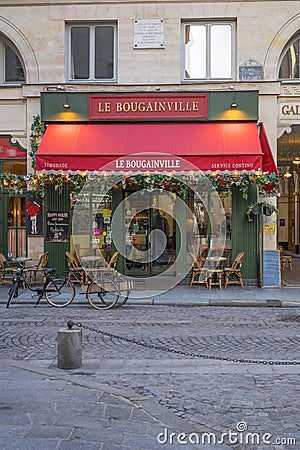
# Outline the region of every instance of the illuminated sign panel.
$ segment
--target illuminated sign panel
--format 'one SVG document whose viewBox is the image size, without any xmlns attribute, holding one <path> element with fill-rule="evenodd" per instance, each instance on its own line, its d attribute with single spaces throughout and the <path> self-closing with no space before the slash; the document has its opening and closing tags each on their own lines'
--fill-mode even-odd
<svg viewBox="0 0 300 450">
<path fill-rule="evenodd" d="M 199 119 L 203 120 L 208 118 L 208 94 L 194 95 L 184 95 L 159 94 L 155 95 L 135 95 L 130 96 L 120 95 L 109 96 L 89 95 L 89 120 L 154 120 L 161 119 L 170 120 Z"/>
</svg>

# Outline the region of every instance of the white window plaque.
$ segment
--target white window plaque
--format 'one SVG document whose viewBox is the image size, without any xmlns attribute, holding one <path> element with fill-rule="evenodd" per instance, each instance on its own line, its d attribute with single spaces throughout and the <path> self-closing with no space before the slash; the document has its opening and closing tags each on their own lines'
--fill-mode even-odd
<svg viewBox="0 0 300 450">
<path fill-rule="evenodd" d="M 134 20 L 134 49 L 159 48 L 164 48 L 164 19 L 143 19 L 141 20 Z"/>
</svg>

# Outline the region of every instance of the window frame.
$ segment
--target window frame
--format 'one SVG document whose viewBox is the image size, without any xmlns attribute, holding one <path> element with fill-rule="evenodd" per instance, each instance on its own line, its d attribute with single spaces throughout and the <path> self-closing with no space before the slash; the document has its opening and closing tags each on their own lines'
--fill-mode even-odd
<svg viewBox="0 0 300 450">
<path fill-rule="evenodd" d="M 72 22 L 66 24 L 66 46 L 67 50 L 66 55 L 66 77 L 69 83 L 74 83 L 84 84 L 91 83 L 116 83 L 117 79 L 117 39 L 118 35 L 117 30 L 117 22 L 111 21 L 101 21 L 97 22 Z M 95 78 L 95 71 L 96 67 L 95 60 L 95 31 L 96 27 L 103 27 L 113 27 L 114 34 L 113 35 L 114 42 L 113 45 L 113 78 Z M 89 28 L 90 33 L 89 40 L 89 78 L 84 79 L 76 78 L 71 77 L 72 68 L 71 35 L 72 28 L 81 28 L 85 27 Z M 91 70 L 93 70 L 93 76 L 91 76 Z"/>
<path fill-rule="evenodd" d="M 237 42 L 236 21 L 232 19 L 227 19 L 225 20 L 182 20 L 181 25 L 181 80 L 183 83 L 206 82 L 234 81 L 236 78 Z M 185 75 L 186 66 L 185 37 L 186 25 L 201 25 L 206 27 L 206 45 L 205 49 L 206 55 L 205 54 L 206 62 L 206 73 L 204 78 L 187 78 Z M 231 28 L 231 77 L 211 77 L 211 70 L 212 64 L 210 55 L 211 53 L 211 29 L 213 25 L 229 25 Z"/>
<path fill-rule="evenodd" d="M 20 53 L 12 41 L 9 40 L 6 36 L 1 33 L 0 34 L 0 85 L 5 86 L 19 85 L 26 84 L 26 80 L 27 78 L 25 65 L 22 57 Z M 24 76 L 24 80 L 16 80 L 8 81 L 5 79 L 6 69 L 5 46 L 6 45 L 12 50 L 19 60 L 21 64 L 23 70 Z"/>
<path fill-rule="evenodd" d="M 300 48 L 300 30 L 295 34 L 292 36 L 284 46 L 282 51 L 280 55 L 278 67 L 277 72 L 277 80 L 284 82 L 295 83 L 300 82 L 300 55 L 299 53 L 298 62 L 298 67 L 299 77 L 297 78 L 281 78 L 279 75 L 283 61 L 285 57 L 289 51 L 291 46 L 295 44 L 296 41 L 299 41 L 299 50 Z"/>
</svg>

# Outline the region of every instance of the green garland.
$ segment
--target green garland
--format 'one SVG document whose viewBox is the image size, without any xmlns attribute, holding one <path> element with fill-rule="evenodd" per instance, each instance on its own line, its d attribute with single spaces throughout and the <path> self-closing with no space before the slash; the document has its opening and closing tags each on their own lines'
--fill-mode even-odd
<svg viewBox="0 0 300 450">
<path fill-rule="evenodd" d="M 278 214 L 278 210 L 273 204 L 262 202 L 258 202 L 254 203 L 250 203 L 247 208 L 246 214 L 249 222 L 253 222 L 255 216 L 259 215 L 261 212 L 266 215 L 270 216 L 271 215 L 272 215 L 274 211 L 277 215 Z M 266 208 L 269 209 L 268 215 L 266 212 Z"/>
<path fill-rule="evenodd" d="M 227 191 L 228 196 L 231 192 L 233 187 L 237 186 L 241 192 L 244 199 L 247 200 L 249 186 L 254 185 L 258 188 L 260 194 L 266 197 L 277 195 L 278 191 L 279 179 L 278 175 L 274 173 L 268 174 L 218 174 L 213 173 L 206 175 L 183 175 L 178 178 L 172 175 L 125 175 L 122 181 L 118 183 L 118 188 L 134 188 L 145 189 L 149 191 L 156 189 L 172 191 L 176 190 L 177 194 L 185 199 L 189 188 L 195 190 L 204 186 L 210 189 L 221 189 Z M 66 183 L 70 184 L 70 190 L 77 195 L 87 181 L 101 180 L 104 175 L 96 175 L 83 173 L 74 175 L 62 172 L 57 174 L 46 174 L 42 173 L 36 174 L 19 175 L 11 174 L 1 174 L 0 182 L 2 190 L 7 190 L 12 195 L 23 194 L 27 191 L 34 191 L 43 196 L 46 187 L 53 183 L 61 193 Z"/>
<path fill-rule="evenodd" d="M 30 142 L 31 150 L 30 152 L 29 150 L 29 156 L 31 157 L 32 161 L 31 165 L 35 172 L 36 166 L 36 159 L 35 155 L 41 141 L 43 134 L 41 119 L 40 115 L 36 115 L 38 116 L 33 116 L 33 122 L 31 126 Z"/>
</svg>

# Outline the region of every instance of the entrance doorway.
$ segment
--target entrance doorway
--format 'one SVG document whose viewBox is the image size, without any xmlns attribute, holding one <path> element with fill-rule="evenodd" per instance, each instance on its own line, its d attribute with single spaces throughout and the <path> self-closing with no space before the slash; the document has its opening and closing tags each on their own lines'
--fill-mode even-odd
<svg viewBox="0 0 300 450">
<path fill-rule="evenodd" d="M 124 216 L 125 224 L 125 253 L 126 257 L 125 272 L 126 275 L 134 275 L 153 276 L 163 272 L 173 265 L 176 259 L 176 194 L 174 193 L 163 195 L 156 192 L 149 192 L 142 195 L 135 195 L 131 192 L 125 190 L 125 212 Z"/>
<path fill-rule="evenodd" d="M 1 208 L 2 212 L 2 216 L 1 221 L 3 225 L 1 231 L 1 253 L 10 258 L 20 257 L 26 254 L 27 245 L 26 244 L 26 220 L 25 197 L 8 197 L 7 195 L 3 195 L 0 201 L 3 207 Z"/>
</svg>

